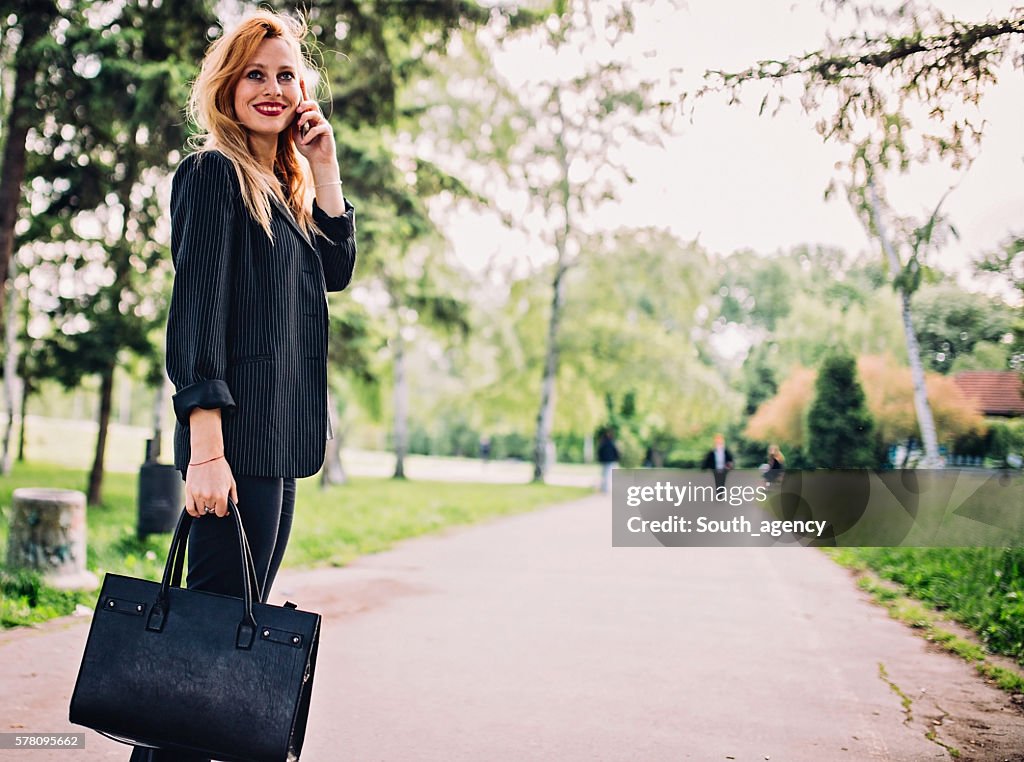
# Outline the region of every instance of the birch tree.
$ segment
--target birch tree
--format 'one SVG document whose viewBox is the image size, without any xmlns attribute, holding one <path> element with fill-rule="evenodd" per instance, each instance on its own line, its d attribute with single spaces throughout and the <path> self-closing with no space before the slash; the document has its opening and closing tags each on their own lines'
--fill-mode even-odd
<svg viewBox="0 0 1024 762">
<path fill-rule="evenodd" d="M 485 197 L 505 222 L 526 232 L 544 251 L 550 287 L 546 312 L 545 353 L 541 373 L 533 440 L 533 481 L 544 481 L 549 465 L 548 456 L 557 407 L 556 395 L 566 311 L 568 274 L 588 255 L 584 242 L 601 228 L 594 222 L 603 204 L 618 198 L 623 188 L 633 181 L 624 149 L 632 144 L 657 144 L 668 128 L 671 110 L 659 110 L 653 75 L 635 69 L 616 44 L 635 39 L 633 4 L 622 0 L 556 0 L 540 27 L 516 35 L 505 29 L 461 38 L 435 98 L 447 106 L 441 117 L 445 126 L 432 132 L 446 137 L 433 148 L 449 164 L 473 166 L 466 182 Z M 513 47 L 544 60 L 543 75 L 521 79 L 496 71 L 491 60 Z"/>
</svg>

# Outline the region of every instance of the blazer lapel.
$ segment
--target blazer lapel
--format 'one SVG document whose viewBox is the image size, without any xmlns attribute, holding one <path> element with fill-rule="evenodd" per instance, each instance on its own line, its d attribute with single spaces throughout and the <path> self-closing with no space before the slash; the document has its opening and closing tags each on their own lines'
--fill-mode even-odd
<svg viewBox="0 0 1024 762">
<path fill-rule="evenodd" d="M 315 250 L 315 246 L 313 244 L 295 220 L 290 210 L 274 195 L 270 194 L 271 201 L 286 221 L 292 228 L 299 237 L 301 241 L 311 248 Z"/>
</svg>

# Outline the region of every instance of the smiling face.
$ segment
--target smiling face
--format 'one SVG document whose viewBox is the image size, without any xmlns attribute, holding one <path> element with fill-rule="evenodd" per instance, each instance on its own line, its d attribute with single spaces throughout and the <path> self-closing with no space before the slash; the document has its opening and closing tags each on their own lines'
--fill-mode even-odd
<svg viewBox="0 0 1024 762">
<path fill-rule="evenodd" d="M 262 40 L 246 66 L 235 88 L 234 107 L 237 120 L 252 136 L 276 136 L 289 127 L 294 118 L 296 108 L 302 99 L 299 81 L 298 62 L 294 51 L 285 40 L 276 37 Z"/>
</svg>

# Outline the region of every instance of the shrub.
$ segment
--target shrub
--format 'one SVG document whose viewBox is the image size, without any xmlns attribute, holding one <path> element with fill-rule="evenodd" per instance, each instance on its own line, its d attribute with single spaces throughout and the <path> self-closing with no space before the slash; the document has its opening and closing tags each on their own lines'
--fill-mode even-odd
<svg viewBox="0 0 1024 762">
<path fill-rule="evenodd" d="M 837 352 L 824 359 L 815 384 L 815 397 L 808 413 L 807 426 L 807 451 L 817 467 L 830 468 L 868 468 L 877 465 L 873 437 L 874 423 L 866 404 L 865 395 L 858 378 L 855 359 L 849 354 Z"/>
</svg>

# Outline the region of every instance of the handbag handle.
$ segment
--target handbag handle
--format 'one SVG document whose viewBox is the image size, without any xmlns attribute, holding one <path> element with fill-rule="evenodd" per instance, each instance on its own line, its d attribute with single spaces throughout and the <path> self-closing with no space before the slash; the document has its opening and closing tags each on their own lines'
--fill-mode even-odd
<svg viewBox="0 0 1024 762">
<path fill-rule="evenodd" d="M 157 599 L 149 613 L 146 630 L 161 632 L 170 606 L 169 593 L 173 576 L 179 584 L 188 534 L 193 518 L 184 509 L 179 518 L 171 543 Z M 236 648 L 250 649 L 254 641 L 257 625 L 252 612 L 252 583 L 256 582 L 254 566 L 238 508 L 228 497 L 228 506 L 233 516 L 238 538 L 242 567 L 243 615 L 236 632 Z"/>
<path fill-rule="evenodd" d="M 243 541 L 244 559 L 253 590 L 255 593 L 254 600 L 259 601 L 263 600 L 260 583 L 257 577 L 253 558 L 246 534 L 243 527 L 242 537 Z M 170 583 L 171 587 L 180 587 L 183 574 L 185 555 L 185 545 L 187 541 L 187 533 L 184 537 L 185 542 L 180 544 L 174 556 L 174 566 Z M 237 509 L 233 502 L 228 498 L 229 508 Z"/>
</svg>

